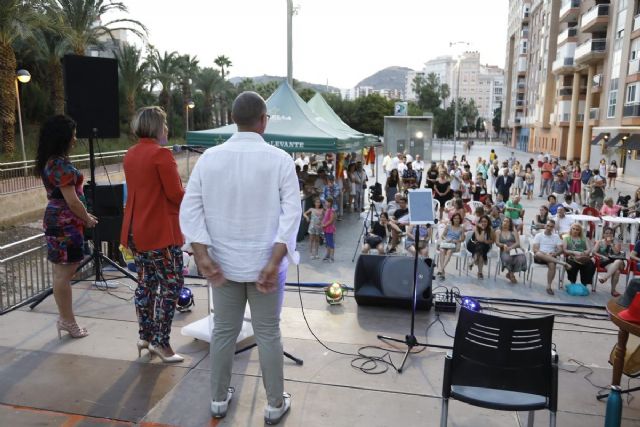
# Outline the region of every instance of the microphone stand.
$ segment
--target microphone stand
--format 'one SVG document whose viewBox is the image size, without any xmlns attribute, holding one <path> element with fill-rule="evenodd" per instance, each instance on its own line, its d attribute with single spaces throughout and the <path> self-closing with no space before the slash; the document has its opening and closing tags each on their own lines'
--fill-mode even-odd
<svg viewBox="0 0 640 427">
<path fill-rule="evenodd" d="M 404 368 L 405 363 L 411 351 L 414 347 L 430 347 L 446 349 L 451 349 L 450 346 L 437 345 L 433 344 L 420 343 L 415 336 L 415 322 L 417 298 L 418 265 L 420 234 L 420 225 L 416 225 L 415 241 L 414 276 L 412 300 L 411 326 L 409 334 L 405 335 L 404 339 L 395 338 L 383 335 L 377 335 L 378 340 L 391 341 L 404 344 L 407 346 L 401 365 L 397 370 L 398 373 L 402 373 Z M 429 269 L 429 274 L 433 274 L 431 265 Z M 428 231 L 429 225 L 425 225 L 425 226 Z"/>
</svg>

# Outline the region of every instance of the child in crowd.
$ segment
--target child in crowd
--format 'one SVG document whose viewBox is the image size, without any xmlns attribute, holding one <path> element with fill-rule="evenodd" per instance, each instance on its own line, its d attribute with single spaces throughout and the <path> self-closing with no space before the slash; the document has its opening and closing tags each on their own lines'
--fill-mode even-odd
<svg viewBox="0 0 640 427">
<path fill-rule="evenodd" d="M 525 175 L 525 184 L 526 184 L 525 188 L 527 199 L 527 200 L 531 200 L 533 199 L 533 195 L 535 180 L 535 174 L 534 174 L 532 169 L 531 168 L 527 168 Z"/>
<path fill-rule="evenodd" d="M 504 212 L 505 206 L 505 204 L 503 196 L 501 193 L 497 193 L 495 207 L 497 207 L 500 212 L 500 213 Z"/>
<path fill-rule="evenodd" d="M 334 236 L 336 229 L 335 223 L 336 221 L 336 216 L 332 208 L 333 204 L 333 197 L 327 197 L 325 201 L 325 212 L 322 221 L 322 227 L 324 232 L 327 250 L 325 257 L 324 257 L 322 261 L 334 263 L 334 255 L 335 247 Z"/>
<path fill-rule="evenodd" d="M 322 207 L 321 200 L 317 196 L 314 200 L 314 206 L 306 211 L 303 215 L 308 223 L 309 223 L 308 232 L 310 236 L 310 249 L 311 259 L 319 259 L 318 251 L 320 238 L 323 232 L 322 221 L 324 214 L 324 210 Z"/>
</svg>

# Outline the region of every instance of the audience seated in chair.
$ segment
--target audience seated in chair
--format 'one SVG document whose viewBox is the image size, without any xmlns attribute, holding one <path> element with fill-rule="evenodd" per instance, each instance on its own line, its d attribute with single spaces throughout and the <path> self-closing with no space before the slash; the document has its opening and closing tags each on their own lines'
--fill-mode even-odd
<svg viewBox="0 0 640 427">
<path fill-rule="evenodd" d="M 556 265 L 559 264 L 566 268 L 570 265 L 557 257 L 563 252 L 562 241 L 558 235 L 554 233 L 556 222 L 552 219 L 548 219 L 544 232 L 538 234 L 534 237 L 532 250 L 534 257 L 534 263 L 541 264 L 548 266 L 547 281 L 547 293 L 553 295 L 552 283 L 556 274 Z"/>
<path fill-rule="evenodd" d="M 571 225 L 569 234 L 564 236 L 563 241 L 563 252 L 570 267 L 567 267 L 567 276 L 571 284 L 576 283 L 578 272 L 580 273 L 581 282 L 585 285 L 591 285 L 594 292 L 593 279 L 595 271 L 595 266 L 591 256 L 591 245 L 588 239 L 584 235 L 582 225 L 577 222 Z"/>
<path fill-rule="evenodd" d="M 381 212 L 379 221 L 373 223 L 364 239 L 364 243 L 362 249 L 362 254 L 368 254 L 371 249 L 376 249 L 379 255 L 384 254 L 384 246 L 390 234 L 389 219 L 387 212 Z"/>
<path fill-rule="evenodd" d="M 453 253 L 460 251 L 460 248 L 465 236 L 464 229 L 461 224 L 462 218 L 460 214 L 456 213 L 452 217 L 450 225 L 449 223 L 441 234 L 441 238 L 438 244 L 439 251 L 438 264 L 439 269 L 437 275 L 443 281 L 445 277 L 445 269 L 450 260 Z"/>
</svg>

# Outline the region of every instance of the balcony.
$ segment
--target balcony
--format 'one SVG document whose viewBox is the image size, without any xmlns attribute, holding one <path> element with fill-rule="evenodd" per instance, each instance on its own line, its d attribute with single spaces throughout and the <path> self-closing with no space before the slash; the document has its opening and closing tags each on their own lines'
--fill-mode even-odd
<svg viewBox="0 0 640 427">
<path fill-rule="evenodd" d="M 589 119 L 592 120 L 599 120 L 599 108 L 591 108 L 589 111 Z"/>
<path fill-rule="evenodd" d="M 559 88 L 558 92 L 558 96 L 571 96 L 572 94 L 572 86 L 563 86 Z"/>
<path fill-rule="evenodd" d="M 569 27 L 563 31 L 558 35 L 557 42 L 558 46 L 565 42 L 566 41 L 570 38 L 575 38 L 577 35 L 577 28 L 575 27 Z"/>
<path fill-rule="evenodd" d="M 526 104 L 526 101 L 523 99 L 518 99 L 520 100 L 516 100 L 515 104 L 516 108 L 516 110 L 522 110 Z"/>
<path fill-rule="evenodd" d="M 525 57 L 520 57 L 519 59 L 518 57 L 517 73 L 520 74 L 525 74 L 527 71 L 527 61 Z"/>
<path fill-rule="evenodd" d="M 599 4 L 586 13 L 582 15 L 580 28 L 582 32 L 597 32 L 606 31 L 609 21 L 609 4 Z"/>
<path fill-rule="evenodd" d="M 529 31 L 528 28 L 521 30 L 521 34 L 520 34 L 522 39 L 528 39 L 529 35 Z"/>
<path fill-rule="evenodd" d="M 569 1 L 564 1 L 560 9 L 559 14 L 559 21 L 562 22 L 568 21 L 566 22 L 576 21 L 579 14 L 580 8 L 580 0 L 567 0 Z"/>
<path fill-rule="evenodd" d="M 562 74 L 573 73 L 575 68 L 575 63 L 573 57 L 563 57 L 565 58 L 560 57 L 554 61 L 552 65 L 552 69 L 553 73 L 558 74 Z"/>
<path fill-rule="evenodd" d="M 633 30 L 634 31 L 640 30 L 640 14 L 639 14 L 634 17 Z"/>
<path fill-rule="evenodd" d="M 591 39 L 577 47 L 575 53 L 575 63 L 581 65 L 588 65 L 600 62 L 606 57 L 606 39 Z"/>
<path fill-rule="evenodd" d="M 636 59 L 629 61 L 628 74 L 629 75 L 633 75 L 639 73 L 640 73 L 640 59 Z"/>
</svg>

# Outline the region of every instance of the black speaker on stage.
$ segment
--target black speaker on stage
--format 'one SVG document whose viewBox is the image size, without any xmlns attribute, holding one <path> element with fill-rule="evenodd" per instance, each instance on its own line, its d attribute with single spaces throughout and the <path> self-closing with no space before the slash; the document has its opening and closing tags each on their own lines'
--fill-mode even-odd
<svg viewBox="0 0 640 427">
<path fill-rule="evenodd" d="M 358 305 L 392 306 L 410 308 L 412 303 L 414 276 L 414 257 L 376 255 L 360 255 L 356 265 L 354 280 L 354 296 Z M 432 281 L 433 275 L 432 260 L 427 258 L 418 260 L 418 275 L 416 309 L 429 310 L 432 305 Z"/>
<path fill-rule="evenodd" d="M 85 236 L 95 242 L 120 242 L 120 231 L 122 227 L 124 204 L 124 184 L 103 185 L 97 184 L 95 197 L 92 197 L 91 191 L 91 186 L 88 184 L 84 186 L 85 196 L 88 202 L 88 208 L 98 219 L 98 223 L 94 229 L 86 230 Z M 94 205 L 91 204 L 93 200 Z"/>
<path fill-rule="evenodd" d="M 119 119 L 118 80 L 118 64 L 116 59 L 81 56 L 75 55 L 65 55 L 63 59 L 63 68 L 66 114 L 73 118 L 77 124 L 76 134 L 78 138 L 89 138 L 95 136 L 99 138 L 120 138 Z M 93 129 L 98 130 L 94 136 Z"/>
</svg>

